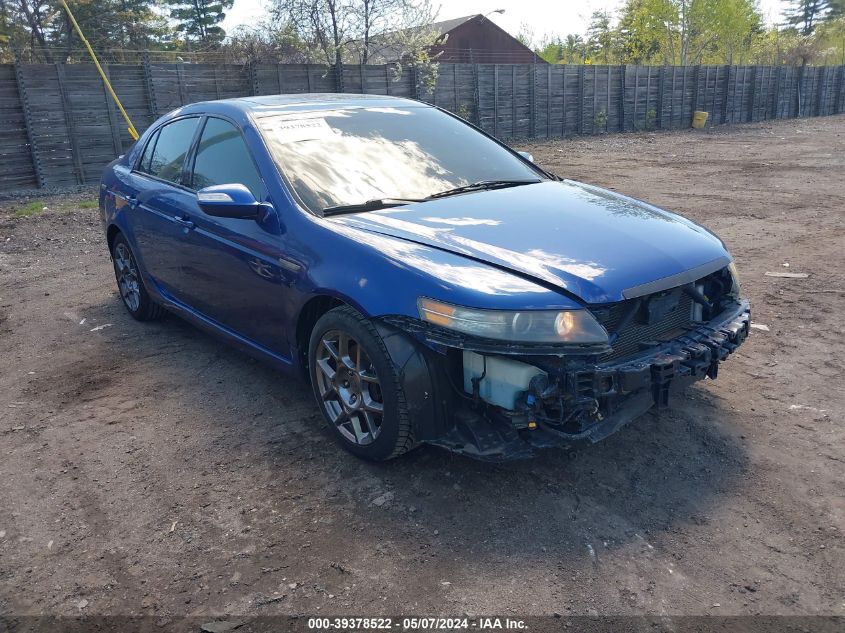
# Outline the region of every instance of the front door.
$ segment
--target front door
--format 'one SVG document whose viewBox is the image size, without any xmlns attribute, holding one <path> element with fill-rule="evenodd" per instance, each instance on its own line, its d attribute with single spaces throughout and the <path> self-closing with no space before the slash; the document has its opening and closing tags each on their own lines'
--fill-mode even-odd
<svg viewBox="0 0 845 633">
<path fill-rule="evenodd" d="M 193 226 L 186 234 L 180 257 L 183 279 L 181 285 L 188 304 L 199 313 L 241 336 L 281 356 L 290 357 L 290 351 L 285 332 L 290 309 L 286 304 L 293 273 L 279 264 L 283 244 L 275 211 L 269 211 L 259 220 L 211 217 L 202 212 L 193 193 L 186 216 Z M 214 185 L 239 183 L 247 187 L 258 200 L 268 200 L 268 193 L 250 152 L 237 126 L 225 120 L 209 116 L 202 130 L 188 182 L 192 189 L 197 190 Z"/>
</svg>

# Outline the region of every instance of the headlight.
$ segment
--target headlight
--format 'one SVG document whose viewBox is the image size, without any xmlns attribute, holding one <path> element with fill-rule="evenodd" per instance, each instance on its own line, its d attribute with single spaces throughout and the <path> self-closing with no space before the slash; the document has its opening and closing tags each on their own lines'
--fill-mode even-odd
<svg viewBox="0 0 845 633">
<path fill-rule="evenodd" d="M 732 284 L 733 286 L 730 294 L 736 297 L 740 297 L 740 283 L 738 273 L 735 262 L 733 260 L 728 266 L 729 271 L 732 279 Z"/>
<path fill-rule="evenodd" d="M 608 333 L 586 309 L 560 311 L 541 310 L 513 311 L 485 310 L 455 306 L 421 297 L 418 301 L 420 317 L 425 321 L 446 328 L 485 338 L 526 343 L 560 343 L 599 344 L 608 342 Z"/>
</svg>

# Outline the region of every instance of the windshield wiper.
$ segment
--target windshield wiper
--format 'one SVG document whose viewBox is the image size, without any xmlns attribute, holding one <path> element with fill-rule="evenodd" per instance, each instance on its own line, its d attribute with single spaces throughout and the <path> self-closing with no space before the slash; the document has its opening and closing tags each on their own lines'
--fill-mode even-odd
<svg viewBox="0 0 845 633">
<path fill-rule="evenodd" d="M 542 182 L 538 179 L 530 179 L 528 180 L 488 180 L 476 182 L 433 194 L 428 197 L 428 199 L 436 199 L 468 192 L 486 190 L 505 188 Z"/>
<path fill-rule="evenodd" d="M 323 216 L 328 216 L 347 213 L 363 212 L 372 211 L 399 206 L 416 202 L 423 202 L 425 199 L 403 198 L 380 198 L 370 200 L 360 203 L 331 206 L 325 208 L 322 212 Z"/>
</svg>

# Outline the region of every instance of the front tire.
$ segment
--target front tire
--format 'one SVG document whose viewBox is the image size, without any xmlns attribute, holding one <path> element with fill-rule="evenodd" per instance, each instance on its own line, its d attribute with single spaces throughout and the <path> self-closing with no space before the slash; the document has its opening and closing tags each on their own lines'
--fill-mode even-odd
<svg viewBox="0 0 845 633">
<path fill-rule="evenodd" d="M 121 233 L 113 239 L 111 251 L 114 270 L 119 292 L 124 305 L 131 316 L 139 321 L 147 321 L 160 319 L 164 314 L 164 309 L 158 304 L 153 301 L 146 289 L 134 254 L 128 242 Z"/>
<path fill-rule="evenodd" d="M 351 308 L 344 306 L 329 311 L 318 320 L 312 331 L 309 348 L 309 371 L 313 390 L 319 406 L 335 437 L 342 447 L 359 457 L 375 461 L 385 461 L 405 453 L 415 445 L 404 394 L 394 365 L 381 338 L 370 321 Z"/>
</svg>

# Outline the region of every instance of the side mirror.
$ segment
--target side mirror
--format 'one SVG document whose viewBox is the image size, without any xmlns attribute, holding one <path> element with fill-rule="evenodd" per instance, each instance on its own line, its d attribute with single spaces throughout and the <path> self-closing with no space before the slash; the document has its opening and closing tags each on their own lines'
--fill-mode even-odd
<svg viewBox="0 0 845 633">
<path fill-rule="evenodd" d="M 260 215 L 261 205 L 247 187 L 241 184 L 231 184 L 217 185 L 204 188 L 197 192 L 198 203 L 203 212 L 211 216 L 240 219 L 257 219 Z"/>
<path fill-rule="evenodd" d="M 524 151 L 518 151 L 518 154 L 527 160 L 532 163 L 534 163 L 534 158 L 532 154 L 528 152 Z"/>
</svg>

